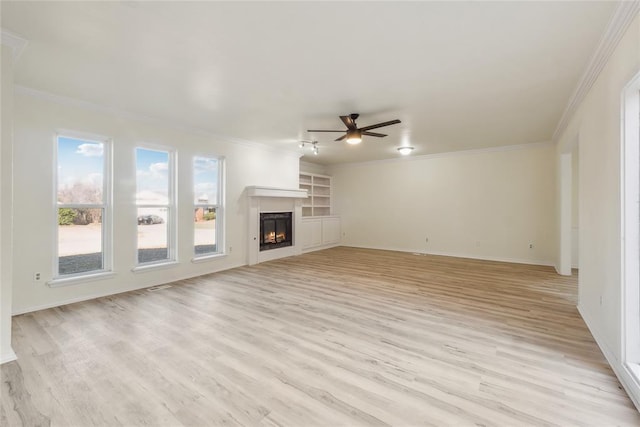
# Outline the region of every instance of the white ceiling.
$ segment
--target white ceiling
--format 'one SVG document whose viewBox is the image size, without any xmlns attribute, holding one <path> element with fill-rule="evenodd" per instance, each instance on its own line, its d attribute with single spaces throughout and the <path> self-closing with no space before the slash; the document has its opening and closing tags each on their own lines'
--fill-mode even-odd
<svg viewBox="0 0 640 427">
<path fill-rule="evenodd" d="M 305 161 L 329 164 L 398 157 L 396 148 L 403 144 L 415 146 L 414 155 L 549 141 L 564 110 L 614 10 L 615 2 L 178 2 L 1 2 L 2 27 L 30 41 L 15 68 L 15 83 L 27 87 L 151 117 L 229 137 L 295 150 L 299 139 L 318 139 L 320 154 L 314 157 L 305 149 Z M 366 137 L 358 147 L 331 141 L 341 134 L 307 134 L 306 129 L 340 129 L 344 126 L 337 116 L 360 112 L 359 126 L 399 118 L 402 124 L 376 130 L 389 135 L 385 138 Z"/>
</svg>

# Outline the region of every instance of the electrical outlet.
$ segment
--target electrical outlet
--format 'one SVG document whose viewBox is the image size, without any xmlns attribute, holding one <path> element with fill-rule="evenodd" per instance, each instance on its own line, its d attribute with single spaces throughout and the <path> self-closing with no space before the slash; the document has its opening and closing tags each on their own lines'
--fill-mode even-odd
<svg viewBox="0 0 640 427">
<path fill-rule="evenodd" d="M 533 249 L 534 248 L 534 244 L 532 243 L 529 244 L 529 249 Z"/>
<path fill-rule="evenodd" d="M 35 273 L 34 274 L 34 281 L 40 281 L 41 279 L 41 273 L 37 272 Z"/>
<path fill-rule="evenodd" d="M 429 242 L 429 238 L 427 236 L 425 239 L 426 244 L 427 243 Z"/>
<path fill-rule="evenodd" d="M 229 246 L 229 252 L 231 253 L 233 250 L 232 246 Z"/>
</svg>

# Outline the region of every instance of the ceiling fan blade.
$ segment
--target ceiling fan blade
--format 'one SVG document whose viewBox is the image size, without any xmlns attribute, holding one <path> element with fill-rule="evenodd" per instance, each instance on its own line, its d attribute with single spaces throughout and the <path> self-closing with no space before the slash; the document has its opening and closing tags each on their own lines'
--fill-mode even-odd
<svg viewBox="0 0 640 427">
<path fill-rule="evenodd" d="M 379 133 L 365 131 L 361 133 L 364 135 L 365 135 L 377 137 L 385 137 L 388 135 Z"/>
<path fill-rule="evenodd" d="M 339 141 L 344 140 L 347 136 L 346 134 L 336 139 L 335 141 Z"/>
<path fill-rule="evenodd" d="M 351 116 L 339 116 L 345 125 L 349 130 L 353 130 L 357 128 L 357 127 L 354 120 L 353 120 Z"/>
<path fill-rule="evenodd" d="M 342 130 L 307 130 L 307 132 L 338 132 L 342 133 L 346 131 Z"/>
<path fill-rule="evenodd" d="M 387 126 L 395 124 L 401 123 L 401 121 L 397 119 L 393 120 L 376 124 L 360 128 L 360 130 L 364 132 L 369 130 Z"/>
</svg>

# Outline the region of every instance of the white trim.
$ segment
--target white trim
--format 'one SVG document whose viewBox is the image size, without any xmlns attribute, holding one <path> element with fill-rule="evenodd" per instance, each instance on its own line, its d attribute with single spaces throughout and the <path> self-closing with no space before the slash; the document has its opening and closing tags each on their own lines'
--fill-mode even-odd
<svg viewBox="0 0 640 427">
<path fill-rule="evenodd" d="M 52 288 L 81 284 L 88 282 L 107 279 L 115 277 L 115 273 L 112 271 L 103 271 L 105 272 L 100 272 L 88 274 L 82 274 L 76 275 L 69 277 L 57 277 L 45 283 Z"/>
<path fill-rule="evenodd" d="M 621 113 L 622 111 L 620 160 L 621 168 L 620 182 L 621 192 L 621 257 L 621 281 L 620 304 L 621 308 L 620 339 L 620 357 L 624 373 L 619 375 L 628 375 L 626 390 L 636 396 L 635 403 L 640 403 L 640 259 L 640 249 L 638 245 L 640 241 L 640 126 L 640 71 L 624 88 L 621 99 Z"/>
<path fill-rule="evenodd" d="M 628 368 L 622 365 L 613 352 L 607 345 L 605 340 L 603 339 L 604 335 L 595 327 L 596 323 L 592 319 L 585 309 L 579 304 L 577 309 L 597 344 L 622 385 L 635 406 L 640 410 L 640 384 L 635 376 L 630 372 Z"/>
<path fill-rule="evenodd" d="M 161 269 L 170 268 L 179 265 L 179 262 L 172 260 L 167 261 L 153 262 L 139 264 L 135 267 L 130 270 L 135 273 L 139 273 L 156 270 Z"/>
<path fill-rule="evenodd" d="M 572 94 L 558 123 L 552 137 L 553 142 L 557 142 L 580 105 L 604 68 L 627 29 L 640 10 L 640 0 L 626 1 L 619 2 L 596 49 L 593 53 L 585 70 Z"/>
<path fill-rule="evenodd" d="M 17 357 L 15 353 L 12 348 L 8 348 L 10 350 L 4 353 L 0 356 L 0 365 L 6 363 L 17 360 Z"/>
<path fill-rule="evenodd" d="M 293 148 L 289 149 L 280 147 L 276 147 L 266 144 L 234 137 L 218 134 L 199 128 L 184 125 L 169 120 L 161 119 L 137 113 L 130 112 L 122 109 L 102 105 L 86 101 L 54 94 L 16 84 L 14 86 L 14 95 L 28 96 L 62 105 L 101 113 L 132 120 L 166 127 L 179 131 L 201 136 L 215 139 L 220 142 L 236 146 L 239 145 L 251 148 L 292 156 L 299 158 L 303 156 Z"/>
<path fill-rule="evenodd" d="M 384 163 L 405 162 L 451 157 L 489 153 L 540 148 L 549 147 L 555 145 L 551 140 L 531 143 L 500 146 L 465 150 L 428 154 L 417 156 L 405 156 L 386 159 L 348 163 L 332 164 L 327 166 L 332 170 L 348 167 L 380 164 Z"/>
<path fill-rule="evenodd" d="M 158 286 L 169 283 L 173 283 L 192 278 L 203 276 L 202 272 L 197 274 L 187 274 L 183 276 L 174 277 L 167 281 L 153 284 L 145 284 L 115 291 L 109 291 L 82 296 L 63 300 L 56 302 L 39 305 L 35 306 L 25 307 L 18 309 L 13 308 L 12 316 L 20 315 L 32 312 L 48 309 L 71 304 L 120 294 Z M 205 274 L 217 273 L 215 272 L 241 267 L 247 264 L 243 263 L 235 263 L 222 269 L 209 271 Z"/>
<path fill-rule="evenodd" d="M 568 276 L 572 275 L 571 266 L 571 245 L 572 241 L 571 237 L 572 215 L 572 153 L 564 153 L 559 156 L 558 172 L 559 200 L 559 213 L 558 217 L 559 227 L 559 244 L 558 263 L 556 267 L 558 274 Z"/>
<path fill-rule="evenodd" d="M 53 252 L 53 279 L 51 283 L 58 282 L 79 277 L 87 278 L 93 275 L 111 272 L 113 265 L 113 200 L 112 196 L 113 170 L 113 142 L 112 138 L 105 136 L 81 131 L 58 129 L 54 136 L 54 149 L 52 155 L 54 176 L 53 181 L 54 243 Z M 90 204 L 58 203 L 58 155 L 60 138 L 65 138 L 102 144 L 103 148 L 103 155 L 102 204 Z M 94 270 L 77 275 L 67 276 L 60 275 L 59 268 L 59 233 L 58 215 L 59 209 L 64 207 L 75 208 L 92 208 L 102 209 L 101 238 L 102 270 Z"/>
<path fill-rule="evenodd" d="M 14 64 L 17 62 L 28 44 L 27 40 L 21 37 L 16 34 L 6 30 L 2 29 L 1 32 L 1 41 L 2 45 L 11 48 L 13 52 L 12 58 Z"/>
<path fill-rule="evenodd" d="M 137 221 L 139 209 L 152 208 L 167 209 L 166 223 L 167 233 L 167 258 L 159 260 L 142 263 L 139 260 L 139 250 L 144 248 L 139 247 L 138 233 L 136 233 L 136 240 L 134 266 L 133 271 L 141 270 L 141 267 L 178 263 L 178 251 L 177 247 L 178 243 L 177 202 L 177 192 L 178 184 L 177 180 L 178 172 L 178 156 L 176 148 L 173 147 L 147 143 L 138 143 L 134 148 L 134 176 L 136 176 L 135 189 L 135 209 L 136 213 L 134 217 L 136 229 L 140 226 Z M 168 199 L 166 204 L 147 203 L 138 203 L 137 197 L 138 191 L 138 150 L 154 151 L 160 153 L 167 153 L 168 183 L 167 195 Z"/>
<path fill-rule="evenodd" d="M 343 245 L 339 242 L 335 242 L 335 243 L 326 244 L 315 246 L 304 248 L 302 249 L 302 253 L 308 253 L 316 251 L 321 250 L 329 249 L 335 247 L 341 246 Z M 321 217 L 305 217 L 305 219 L 310 218 L 323 218 Z"/>
<path fill-rule="evenodd" d="M 194 154 L 191 158 L 191 183 L 193 207 L 196 209 L 201 208 L 214 208 L 216 213 L 215 224 L 215 236 L 216 252 L 210 252 L 205 254 L 199 255 L 195 253 L 195 222 L 191 223 L 192 231 L 191 235 L 193 255 L 192 262 L 209 259 L 217 256 L 226 254 L 226 248 L 224 236 L 225 232 L 224 204 L 225 170 L 225 159 L 223 156 Z M 197 195 L 195 189 L 195 171 L 196 173 L 195 164 L 197 158 L 204 159 L 215 159 L 217 162 L 216 192 L 217 198 L 217 203 L 196 203 Z"/>
<path fill-rule="evenodd" d="M 200 263 L 214 260 L 222 258 L 225 258 L 229 255 L 225 253 L 215 253 L 213 254 L 205 255 L 192 258 L 191 261 L 193 263 Z"/>
<path fill-rule="evenodd" d="M 84 141 L 100 143 L 108 143 L 112 141 L 111 137 L 100 134 L 93 133 L 84 131 L 80 131 L 72 129 L 59 128 L 55 130 L 56 138 L 61 136 L 64 137 L 68 137 L 74 139 L 79 139 Z"/>
<path fill-rule="evenodd" d="M 556 268 L 554 262 L 549 260 L 537 260 L 517 258 L 501 257 L 482 256 L 475 254 L 468 254 L 437 251 L 422 252 L 405 248 L 376 246 L 368 246 L 348 244 L 343 243 L 336 246 L 352 247 L 366 249 L 380 250 L 402 252 L 428 256 L 429 255 L 480 260 L 485 261 L 503 262 L 507 263 L 533 265 L 553 267 Z"/>
<path fill-rule="evenodd" d="M 297 198 L 304 199 L 308 198 L 307 190 L 295 189 L 287 189 L 270 187 L 252 186 L 247 186 L 246 189 L 248 197 L 266 197 L 289 198 Z"/>
<path fill-rule="evenodd" d="M 571 226 L 571 247 L 572 251 L 571 256 L 571 269 L 579 269 L 579 226 Z M 574 258 L 573 254 L 577 251 L 578 252 L 578 256 Z"/>
</svg>

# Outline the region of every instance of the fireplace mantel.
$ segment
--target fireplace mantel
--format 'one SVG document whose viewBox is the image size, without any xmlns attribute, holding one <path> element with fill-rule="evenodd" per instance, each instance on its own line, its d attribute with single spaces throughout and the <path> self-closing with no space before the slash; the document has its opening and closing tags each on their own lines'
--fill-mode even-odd
<svg viewBox="0 0 640 427">
<path fill-rule="evenodd" d="M 308 198 L 307 190 L 293 189 L 288 189 L 269 187 L 251 186 L 246 187 L 247 195 L 250 197 L 270 197 L 293 198 Z"/>
<path fill-rule="evenodd" d="M 251 265 L 284 257 L 302 254 L 302 244 L 296 233 L 301 229 L 302 208 L 303 200 L 308 198 L 307 190 L 253 186 L 248 186 L 245 191 L 248 201 L 248 264 Z M 292 232 L 293 236 L 293 245 L 265 251 L 259 251 L 259 221 L 260 213 L 268 213 L 270 212 L 292 212 L 293 216 Z"/>
</svg>

